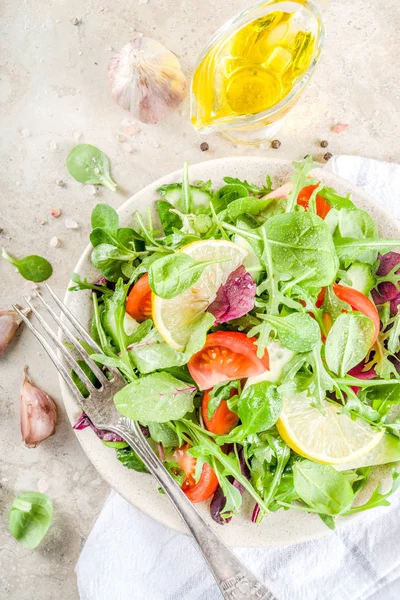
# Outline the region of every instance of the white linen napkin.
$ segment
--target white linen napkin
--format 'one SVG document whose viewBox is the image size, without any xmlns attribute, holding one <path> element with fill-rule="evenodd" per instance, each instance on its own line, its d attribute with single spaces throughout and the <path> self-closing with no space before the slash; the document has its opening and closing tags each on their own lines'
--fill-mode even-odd
<svg viewBox="0 0 400 600">
<path fill-rule="evenodd" d="M 172 531 L 143 514 L 113 491 L 108 498 L 79 558 L 76 569 L 78 587 L 81 600 L 220 600 L 220 593 L 194 542 L 190 537 Z M 235 551 L 266 584 L 280 600 L 399 600 L 400 593 L 400 491 L 391 498 L 391 507 L 383 507 L 364 514 L 364 519 L 320 539 L 276 549 L 239 548 Z M 352 156 L 340 156 L 331 159 L 327 168 L 365 189 L 388 209 L 394 217 L 400 218 L 400 165 Z"/>
</svg>

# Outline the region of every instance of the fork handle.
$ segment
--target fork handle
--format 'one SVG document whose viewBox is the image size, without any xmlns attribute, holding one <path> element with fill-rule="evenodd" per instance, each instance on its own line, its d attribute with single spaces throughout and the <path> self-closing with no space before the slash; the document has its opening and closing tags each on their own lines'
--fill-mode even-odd
<svg viewBox="0 0 400 600">
<path fill-rule="evenodd" d="M 218 585 L 222 595 L 227 600 L 277 600 L 273 594 L 242 562 L 222 541 L 201 516 L 197 510 L 176 483 L 157 456 L 152 451 L 150 456 L 143 447 L 142 440 L 138 441 L 138 436 L 127 423 L 115 430 L 133 449 L 143 461 L 170 499 L 197 542 L 208 565 Z"/>
</svg>

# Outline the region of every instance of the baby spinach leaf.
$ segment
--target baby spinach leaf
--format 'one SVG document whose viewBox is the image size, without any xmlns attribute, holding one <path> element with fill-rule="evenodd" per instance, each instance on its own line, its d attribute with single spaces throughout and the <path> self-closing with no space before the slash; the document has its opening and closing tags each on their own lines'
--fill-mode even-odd
<svg viewBox="0 0 400 600">
<path fill-rule="evenodd" d="M 49 497 L 42 493 L 36 492 L 26 492 L 18 495 L 14 501 L 9 514 L 9 530 L 13 537 L 21 543 L 26 548 L 31 550 L 38 546 L 46 534 L 51 524 L 53 513 L 53 508 L 52 503 Z"/>
<path fill-rule="evenodd" d="M 278 337 L 283 345 L 290 350 L 297 352 L 309 352 L 320 341 L 320 330 L 317 322 L 305 313 L 293 313 L 285 317 L 277 317 L 268 315 L 258 314 L 258 318 L 268 322 L 276 332 Z"/>
<path fill-rule="evenodd" d="M 248 197 L 235 200 L 230 203 L 227 208 L 227 213 L 230 219 L 234 222 L 240 215 L 253 215 L 258 216 L 262 215 L 265 209 L 273 200 L 272 198 L 264 199 L 257 199 L 253 197 Z"/>
<path fill-rule="evenodd" d="M 177 254 L 169 254 L 159 259 L 150 265 L 149 270 L 149 285 L 153 292 L 160 297 L 166 299 L 171 299 L 181 294 L 197 282 L 206 267 L 221 261 L 216 260 L 199 262 L 196 261 L 188 255 L 183 253 Z"/>
<path fill-rule="evenodd" d="M 147 468 L 139 457 L 134 451 L 131 447 L 127 448 L 121 448 L 116 450 L 116 455 L 118 460 L 126 467 L 134 470 L 138 472 L 149 473 Z"/>
<path fill-rule="evenodd" d="M 221 211 L 226 209 L 231 202 L 241 198 L 245 198 L 249 196 L 248 190 L 245 186 L 240 183 L 234 183 L 232 184 L 228 184 L 220 188 L 216 194 L 213 200 L 213 205 L 216 213 L 220 213 Z"/>
<path fill-rule="evenodd" d="M 163 200 L 159 200 L 156 204 L 157 211 L 164 231 L 165 235 L 169 235 L 173 233 L 174 229 L 182 229 L 182 220 L 180 216 L 174 212 L 171 212 L 171 209 L 174 209 L 174 206 L 167 201 Z"/>
<path fill-rule="evenodd" d="M 153 440 L 158 443 L 162 443 L 164 447 L 178 447 L 179 443 L 178 437 L 173 429 L 165 423 L 149 423 L 148 426 L 150 435 Z"/>
<path fill-rule="evenodd" d="M 21 259 L 17 259 L 8 254 L 3 247 L 2 253 L 2 257 L 16 267 L 20 274 L 26 279 L 38 283 L 47 280 L 52 274 L 53 270 L 51 265 L 47 260 L 40 256 L 36 255 L 30 255 Z"/>
<path fill-rule="evenodd" d="M 267 194 L 272 191 L 272 182 L 270 177 L 267 173 L 266 178 L 266 185 L 261 187 L 251 184 L 248 181 L 244 180 L 243 181 L 238 178 L 224 177 L 224 181 L 228 184 L 233 184 L 240 185 L 246 188 L 251 194 L 256 195 L 263 195 Z"/>
<path fill-rule="evenodd" d="M 194 409 L 193 400 L 197 388 L 181 381 L 166 372 L 158 372 L 138 379 L 129 384 L 115 395 L 114 400 L 117 409 L 121 414 L 144 424 L 155 422 L 161 423 L 181 418 L 187 413 Z"/>
<path fill-rule="evenodd" d="M 319 516 L 325 525 L 327 525 L 328 528 L 332 530 L 335 530 L 335 521 L 333 517 L 329 515 L 323 514 L 319 514 Z"/>
<path fill-rule="evenodd" d="M 108 157 L 100 150 L 94 146 L 89 144 L 79 144 L 72 149 L 67 158 L 67 168 L 69 172 L 78 182 L 86 184 L 101 185 L 107 187 L 112 191 L 116 191 L 116 184 L 112 179 L 110 173 L 110 163 Z"/>
<path fill-rule="evenodd" d="M 275 385 L 268 381 L 264 381 L 248 386 L 240 395 L 236 410 L 241 420 L 241 425 L 233 429 L 231 433 L 225 436 L 219 436 L 216 441 L 220 445 L 225 443 L 238 442 L 242 441 L 252 434 L 267 430 L 275 424 L 279 417 L 282 409 L 282 398 L 280 393 Z"/>
<path fill-rule="evenodd" d="M 352 367 L 356 366 L 366 355 L 371 345 L 374 334 L 374 326 L 371 320 L 361 313 L 352 312 L 340 315 L 334 323 L 326 339 L 326 361 L 329 369 L 340 377 L 344 377 Z"/>
<path fill-rule="evenodd" d="M 303 286 L 322 287 L 328 285 L 334 281 L 338 267 L 338 263 L 331 235 L 327 226 L 317 215 L 307 212 L 295 212 L 271 217 L 260 229 L 265 231 L 270 249 L 273 264 L 276 270 L 283 274 L 296 278 L 303 274 L 310 272 L 299 285 Z"/>
<path fill-rule="evenodd" d="M 126 262 L 131 262 L 137 258 L 137 253 L 129 250 L 120 248 L 114 245 L 106 243 L 102 243 L 94 248 L 91 255 L 92 264 L 101 271 L 101 272 L 109 281 L 116 282 L 121 276 L 121 266 Z"/>
<path fill-rule="evenodd" d="M 294 484 L 297 493 L 302 500 L 311 508 L 321 513 L 333 516 L 342 514 L 348 512 L 354 499 L 354 493 L 350 484 L 344 474 L 337 471 L 330 465 L 318 464 L 308 460 L 304 460 L 293 464 Z"/>
<path fill-rule="evenodd" d="M 118 214 L 115 209 L 107 204 L 101 203 L 95 206 L 92 212 L 91 217 L 91 225 L 93 229 L 100 228 L 117 229 L 119 225 L 119 218 Z"/>
</svg>

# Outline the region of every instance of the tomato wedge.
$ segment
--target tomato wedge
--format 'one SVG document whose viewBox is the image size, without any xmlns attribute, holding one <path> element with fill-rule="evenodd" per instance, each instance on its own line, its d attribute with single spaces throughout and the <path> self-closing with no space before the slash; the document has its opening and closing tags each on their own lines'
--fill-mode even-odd
<svg viewBox="0 0 400 600">
<path fill-rule="evenodd" d="M 362 313 L 366 316 L 370 318 L 374 325 L 375 331 L 371 346 L 373 346 L 377 339 L 380 329 L 380 320 L 378 311 L 374 303 L 367 297 L 356 289 L 334 283 L 333 286 L 333 291 L 337 297 L 351 306 L 353 310 L 356 310 Z"/>
<path fill-rule="evenodd" d="M 218 331 L 207 335 L 206 342 L 202 350 L 193 355 L 188 364 L 189 371 L 200 390 L 210 389 L 216 385 L 232 380 L 246 378 L 258 375 L 269 369 L 269 357 L 266 349 L 262 359 L 257 357 L 257 347 L 254 343 L 257 339 L 247 337 L 245 333 L 235 332 Z"/>
<path fill-rule="evenodd" d="M 195 470 L 197 459 L 186 453 L 190 447 L 187 443 L 183 448 L 178 449 L 176 453 L 178 460 L 179 467 L 185 472 L 185 479 L 182 485 L 182 489 L 188 498 L 190 500 L 194 503 L 201 502 L 207 499 L 214 494 L 219 483 L 216 475 L 212 468 L 206 463 L 204 463 L 199 481 L 196 484 L 195 477 Z"/>
<path fill-rule="evenodd" d="M 151 290 L 148 281 L 148 274 L 146 273 L 135 283 L 129 293 L 126 304 L 126 310 L 130 316 L 139 322 L 141 322 L 152 316 Z"/>
<path fill-rule="evenodd" d="M 210 399 L 210 390 L 206 390 L 203 394 L 201 408 L 202 416 L 204 424 L 207 430 L 215 434 L 220 435 L 228 434 L 237 424 L 239 420 L 238 415 L 233 412 L 228 408 L 228 404 L 226 400 L 222 400 L 213 415 L 211 419 L 208 416 L 208 407 Z M 232 397 L 237 394 L 237 389 L 232 389 L 229 396 Z"/>
<path fill-rule="evenodd" d="M 310 198 L 313 192 L 318 186 L 319 184 L 304 187 L 300 191 L 297 199 L 297 203 L 303 207 L 304 207 L 307 212 Z M 327 215 L 331 209 L 331 207 L 321 196 L 317 195 L 316 200 L 316 209 L 317 215 L 324 219 Z"/>
</svg>

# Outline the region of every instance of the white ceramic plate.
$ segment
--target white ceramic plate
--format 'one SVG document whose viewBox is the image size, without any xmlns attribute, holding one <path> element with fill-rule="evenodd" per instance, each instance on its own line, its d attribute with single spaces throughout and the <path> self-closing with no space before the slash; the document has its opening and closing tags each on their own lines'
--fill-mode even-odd
<svg viewBox="0 0 400 600">
<path fill-rule="evenodd" d="M 86 454 L 107 483 L 141 511 L 174 530 L 187 533 L 186 527 L 167 498 L 157 491 L 157 483 L 150 475 L 135 472 L 124 467 L 116 458 L 113 450 L 104 446 L 91 430 L 87 429 L 75 433 Z M 219 526 L 209 517 L 208 503 L 197 505 L 202 514 L 229 546 L 276 546 L 292 544 L 325 535 L 330 531 L 317 516 L 294 511 L 280 511 L 265 517 L 261 524 L 254 524 L 249 521 L 254 503 L 246 499 L 241 515 L 235 516 L 229 525 Z M 264 183 L 267 172 L 271 176 L 275 187 L 288 180 L 292 169 L 291 162 L 259 157 L 232 157 L 204 162 L 190 167 L 190 181 L 212 179 L 215 187 L 223 185 L 223 176 L 238 177 L 260 185 Z M 317 178 L 344 195 L 351 192 L 356 205 L 370 213 L 384 237 L 400 237 L 400 226 L 396 221 L 360 189 L 333 174 L 317 168 L 314 173 Z M 181 181 L 181 171 L 176 171 L 147 186 L 124 203 L 119 210 L 121 226 L 129 226 L 132 222 L 132 214 L 136 211 L 143 211 L 147 206 L 151 206 L 158 197 L 156 190 L 160 185 Z M 65 300 L 67 305 L 83 324 L 88 327 L 92 314 L 90 292 L 67 292 Z M 98 273 L 90 263 L 91 246 L 87 246 L 74 271 L 91 280 L 96 280 Z M 61 380 L 62 395 L 71 423 L 75 423 L 80 411 L 63 381 Z M 351 520 L 363 518 L 362 514 L 344 519 L 338 519 L 337 527 L 342 527 Z"/>
</svg>

